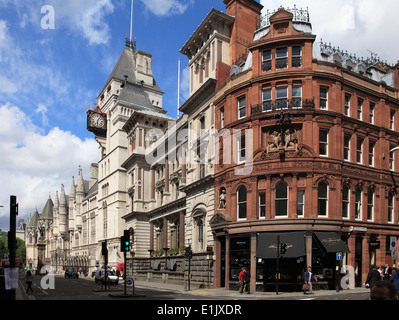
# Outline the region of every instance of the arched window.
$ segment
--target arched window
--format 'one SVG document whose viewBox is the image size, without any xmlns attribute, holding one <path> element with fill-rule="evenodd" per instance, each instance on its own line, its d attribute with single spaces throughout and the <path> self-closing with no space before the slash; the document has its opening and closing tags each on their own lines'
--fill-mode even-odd
<svg viewBox="0 0 399 320">
<path fill-rule="evenodd" d="M 367 220 L 372 221 L 373 221 L 374 215 L 373 217 L 374 211 L 374 192 L 370 189 L 368 189 L 367 206 Z"/>
<path fill-rule="evenodd" d="M 247 215 L 247 191 L 245 187 L 243 186 L 241 186 L 237 191 L 237 220 L 242 219 L 246 219 Z"/>
<path fill-rule="evenodd" d="M 323 181 L 321 181 L 318 186 L 318 216 L 327 217 L 328 215 L 328 186 L 327 182 Z"/>
<path fill-rule="evenodd" d="M 281 181 L 276 185 L 275 192 L 275 216 L 278 217 L 287 216 L 288 214 L 288 186 L 286 182 L 282 181 Z"/>
<path fill-rule="evenodd" d="M 355 219 L 361 220 L 362 204 L 362 189 L 359 187 L 356 188 L 355 201 Z"/>
<path fill-rule="evenodd" d="M 342 202 L 342 218 L 347 219 L 349 218 L 349 202 L 350 196 L 349 198 L 350 193 L 350 189 L 348 185 L 346 184 L 345 183 L 343 187 Z"/>
</svg>

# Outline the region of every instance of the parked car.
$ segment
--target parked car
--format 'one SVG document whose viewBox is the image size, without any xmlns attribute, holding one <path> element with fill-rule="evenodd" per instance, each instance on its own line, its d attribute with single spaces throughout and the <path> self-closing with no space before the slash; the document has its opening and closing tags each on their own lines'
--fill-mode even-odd
<svg viewBox="0 0 399 320">
<path fill-rule="evenodd" d="M 65 278 L 73 278 L 78 279 L 79 277 L 79 275 L 76 269 L 71 268 L 67 268 L 65 271 Z"/>
<path fill-rule="evenodd" d="M 107 270 L 107 282 L 109 283 L 118 284 L 119 280 L 119 278 L 115 273 L 115 272 L 111 270 Z M 105 280 L 105 269 L 97 269 L 95 275 L 95 283 L 103 283 Z"/>
</svg>

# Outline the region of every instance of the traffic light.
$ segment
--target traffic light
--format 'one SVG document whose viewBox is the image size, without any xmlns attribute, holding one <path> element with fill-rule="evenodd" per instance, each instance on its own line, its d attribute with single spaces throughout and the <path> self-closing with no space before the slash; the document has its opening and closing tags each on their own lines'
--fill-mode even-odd
<svg viewBox="0 0 399 320">
<path fill-rule="evenodd" d="M 188 259 L 192 259 L 192 254 L 191 245 L 189 245 L 189 246 L 185 248 L 185 258 Z"/>
<path fill-rule="evenodd" d="M 124 235 L 120 238 L 121 242 L 121 246 L 120 251 L 123 252 L 129 252 L 130 248 L 130 234 L 129 230 L 124 230 Z"/>
<path fill-rule="evenodd" d="M 285 254 L 287 250 L 287 244 L 283 243 L 279 246 L 282 246 L 280 248 L 280 252 L 281 254 Z"/>
</svg>

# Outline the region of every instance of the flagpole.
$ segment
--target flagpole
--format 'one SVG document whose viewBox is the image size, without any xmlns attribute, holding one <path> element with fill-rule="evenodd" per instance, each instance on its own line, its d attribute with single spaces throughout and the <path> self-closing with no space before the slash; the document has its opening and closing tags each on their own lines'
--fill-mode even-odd
<svg viewBox="0 0 399 320">
<path fill-rule="evenodd" d="M 178 85 L 177 102 L 177 119 L 179 118 L 180 114 L 179 110 L 180 104 L 180 57 L 178 60 Z"/>
<path fill-rule="evenodd" d="M 132 41 L 132 36 L 133 20 L 133 1 L 135 0 L 132 0 L 131 3 L 131 14 L 130 29 L 130 41 Z"/>
</svg>

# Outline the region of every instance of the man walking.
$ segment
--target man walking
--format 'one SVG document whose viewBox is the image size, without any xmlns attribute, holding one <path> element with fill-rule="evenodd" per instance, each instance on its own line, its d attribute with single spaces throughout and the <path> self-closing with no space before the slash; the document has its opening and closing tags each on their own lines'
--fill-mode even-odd
<svg viewBox="0 0 399 320">
<path fill-rule="evenodd" d="M 312 293 L 312 282 L 313 280 L 317 281 L 317 280 L 314 276 L 311 270 L 311 267 L 309 266 L 307 271 L 304 274 L 304 281 L 303 292 L 305 295 L 308 291 L 308 293 Z"/>
</svg>

